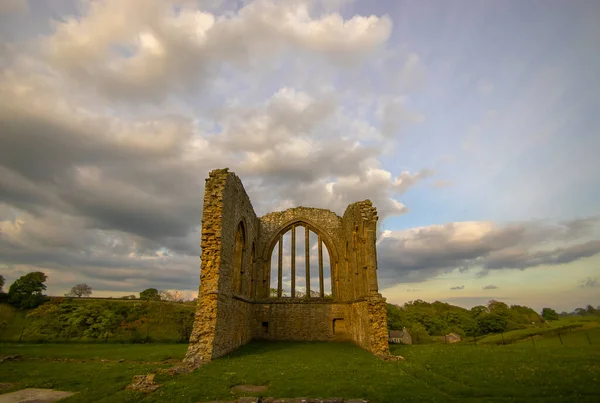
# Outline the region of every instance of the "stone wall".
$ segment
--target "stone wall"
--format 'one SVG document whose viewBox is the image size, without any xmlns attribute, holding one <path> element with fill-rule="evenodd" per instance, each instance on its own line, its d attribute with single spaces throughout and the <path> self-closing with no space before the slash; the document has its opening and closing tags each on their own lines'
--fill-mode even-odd
<svg viewBox="0 0 600 403">
<path fill-rule="evenodd" d="M 196 366 L 232 351 L 251 340 L 252 334 L 252 309 L 249 297 L 237 299 L 233 287 L 233 263 L 236 233 L 240 224 L 243 223 L 245 235 L 242 258 L 243 273 L 240 280 L 245 285 L 242 290 L 250 289 L 252 275 L 251 256 L 252 247 L 258 236 L 258 221 L 248 197 L 239 178 L 225 169 L 212 171 L 206 181 L 202 225 L 202 245 L 200 286 L 194 326 L 185 360 Z"/>
<path fill-rule="evenodd" d="M 225 174 L 227 178 L 222 192 L 223 196 L 222 203 L 221 254 L 219 280 L 219 294 L 217 310 L 217 325 L 215 329 L 215 341 L 213 347 L 213 358 L 221 356 L 230 352 L 251 340 L 252 336 L 252 309 L 249 292 L 251 281 L 252 268 L 250 266 L 252 245 L 257 240 L 259 227 L 256 215 L 240 180 L 235 174 Z M 243 246 L 241 274 L 238 268 L 237 274 L 241 279 L 241 292 L 233 289 L 235 271 L 234 262 L 235 236 L 241 222 L 244 227 L 245 237 Z"/>
<path fill-rule="evenodd" d="M 253 338 L 257 339 L 274 340 L 324 341 L 332 341 L 334 337 L 347 339 L 351 338 L 345 331 L 343 335 L 338 334 L 334 336 L 333 325 L 334 319 L 343 319 L 345 315 L 346 304 L 310 302 L 301 299 L 293 302 L 287 301 L 275 302 L 255 305 L 254 316 L 255 320 Z"/>
<path fill-rule="evenodd" d="M 185 361 L 194 367 L 235 350 L 252 339 L 291 340 L 354 341 L 357 345 L 378 355 L 388 355 L 387 322 L 385 299 L 378 293 L 377 284 L 376 230 L 377 212 L 369 200 L 350 204 L 342 218 L 325 209 L 299 207 L 273 213 L 257 218 L 240 179 L 226 169 L 212 171 L 206 181 L 202 227 L 201 281 L 194 327 Z M 280 235 L 296 224 L 305 226 L 320 236 L 330 253 L 332 298 L 270 298 L 269 289 L 271 252 Z"/>
<path fill-rule="evenodd" d="M 361 347 L 379 355 L 389 354 L 386 304 L 385 300 L 378 291 L 377 273 L 376 235 L 378 215 L 370 200 L 366 200 L 349 205 L 344 214 L 342 221 L 342 229 L 345 242 L 344 270 L 340 270 L 340 277 L 343 284 L 340 288 L 340 297 L 351 302 L 348 313 L 350 327 L 349 331 L 354 342 Z"/>
</svg>

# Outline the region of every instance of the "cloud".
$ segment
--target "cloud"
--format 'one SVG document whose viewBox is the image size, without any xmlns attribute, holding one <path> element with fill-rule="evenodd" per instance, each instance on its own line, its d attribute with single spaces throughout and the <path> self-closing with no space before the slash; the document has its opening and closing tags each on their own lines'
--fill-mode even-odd
<svg viewBox="0 0 600 403">
<path fill-rule="evenodd" d="M 464 284 L 459 286 L 452 287 L 449 289 L 454 290 L 461 290 L 465 288 Z"/>
<path fill-rule="evenodd" d="M 310 2 L 277 2 L 262 0 L 247 3 L 237 11 L 217 15 L 195 8 L 191 3 L 177 9 L 167 2 L 136 0 L 128 1 L 108 0 L 89 4 L 83 15 L 68 17 L 56 24 L 55 31 L 44 43 L 49 61 L 55 67 L 108 96 L 131 101 L 162 100 L 175 92 L 184 92 L 191 87 L 199 89 L 210 85 L 210 78 L 229 68 L 244 70 L 264 69 L 277 55 L 310 54 L 340 66 L 356 65 L 386 43 L 391 31 L 391 20 L 385 16 L 355 16 L 346 20 L 336 12 L 313 17 Z"/>
<path fill-rule="evenodd" d="M 344 19 L 332 9 L 320 14 L 312 2 L 247 1 L 240 9 L 229 9 L 229 2 L 203 2 L 200 10 L 195 2 L 123 1 L 110 0 L 84 3 L 78 15 L 62 15 L 39 35 L 22 42 L 3 42 L 0 83 L 0 252 L 9 282 L 32 269 L 49 273 L 49 291 L 58 293 L 78 282 L 87 282 L 96 290 L 133 291 L 149 287 L 194 290 L 198 282 L 200 229 L 205 176 L 214 168 L 228 167 L 241 177 L 258 214 L 298 205 L 328 208 L 341 215 L 349 203 L 368 198 L 378 207 L 380 219 L 404 213 L 409 209 L 399 199 L 407 190 L 434 174 L 427 168 L 394 172 L 383 167 L 380 157 L 390 143 L 372 118 L 382 104 L 410 110 L 410 101 L 371 92 L 358 97 L 355 87 L 310 72 L 334 72 L 338 76 L 358 74 L 364 68 L 388 70 L 378 57 L 386 46 L 392 25 L 388 16 L 356 16 Z M 408 117 L 397 123 L 404 127 L 417 121 Z"/>
<path fill-rule="evenodd" d="M 580 281 L 579 283 L 579 287 L 582 288 L 591 288 L 600 287 L 600 283 L 597 278 L 588 277 L 585 279 Z"/>
<path fill-rule="evenodd" d="M 499 287 L 495 285 L 491 284 L 492 285 L 487 285 L 482 288 L 484 290 L 489 290 L 498 289 Z"/>
<path fill-rule="evenodd" d="M 463 270 L 478 269 L 480 277 L 492 270 L 515 269 L 523 270 L 542 265 L 559 265 L 600 254 L 600 240 L 585 240 L 593 236 L 593 229 L 599 219 L 595 216 L 555 224 L 539 222 L 520 222 L 502 226 L 491 222 L 460 222 L 416 228 L 400 231 L 385 231 L 378 243 L 380 277 L 384 283 L 391 284 L 402 282 L 418 282 L 456 269 Z"/>
</svg>

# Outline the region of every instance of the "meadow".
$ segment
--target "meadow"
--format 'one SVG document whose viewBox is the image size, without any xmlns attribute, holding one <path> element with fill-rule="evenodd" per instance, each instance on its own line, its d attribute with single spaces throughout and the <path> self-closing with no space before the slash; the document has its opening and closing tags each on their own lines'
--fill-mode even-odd
<svg viewBox="0 0 600 403">
<path fill-rule="evenodd" d="M 328 397 L 365 398 L 378 403 L 395 402 L 600 402 L 600 328 L 588 330 L 593 344 L 588 343 L 582 332 L 572 332 L 564 345 L 556 344 L 553 337 L 537 340 L 535 346 L 525 342 L 506 345 L 434 344 L 411 346 L 391 346 L 392 353 L 404 356 L 406 361 L 384 362 L 350 343 L 253 342 L 226 356 L 213 361 L 189 375 L 157 375 L 156 381 L 163 386 L 149 395 L 123 390 L 134 375 L 151 373 L 158 368 L 167 368 L 183 357 L 187 346 L 182 344 L 121 345 L 117 344 L 26 344 L 8 343 L 0 344 L 0 354 L 19 354 L 22 360 L 0 362 L 0 381 L 16 384 L 9 391 L 27 387 L 53 388 L 79 392 L 64 402 L 196 402 L 233 399 L 232 387 L 240 384 L 269 385 L 265 396 L 282 397 Z"/>
</svg>

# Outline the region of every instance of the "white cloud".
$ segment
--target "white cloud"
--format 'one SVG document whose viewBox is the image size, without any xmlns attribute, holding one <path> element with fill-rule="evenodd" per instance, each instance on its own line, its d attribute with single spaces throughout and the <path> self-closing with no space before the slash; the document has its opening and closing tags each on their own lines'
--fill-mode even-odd
<svg viewBox="0 0 600 403">
<path fill-rule="evenodd" d="M 430 175 L 429 170 L 395 173 L 383 167 L 379 159 L 387 142 L 368 117 L 383 100 L 369 92 L 360 97 L 339 83 L 306 85 L 294 75 L 300 70 L 285 70 L 291 53 L 308 72 L 328 65 L 331 72 L 351 71 L 371 59 L 386 42 L 392 25 L 387 17 L 357 16 L 345 20 L 334 12 L 313 17 L 309 3 L 254 1 L 234 12 L 228 12 L 226 2 L 201 11 L 194 2 L 180 2 L 180 10 L 163 1 L 108 1 L 86 3 L 81 16 L 65 16 L 51 25 L 50 34 L 27 43 L 4 43 L 10 48 L 0 74 L 0 193 L 3 203 L 0 210 L 0 248 L 9 281 L 29 270 L 41 270 L 50 274 L 50 292 L 59 293 L 76 282 L 87 282 L 97 290 L 128 292 L 149 287 L 173 289 L 194 288 L 198 277 L 199 233 L 204 176 L 212 169 L 226 166 L 241 176 L 259 215 L 280 207 L 304 205 L 331 209 L 341 214 L 349 203 L 370 197 L 383 218 L 408 210 L 398 198 L 413 185 Z M 277 74 L 277 79 L 253 83 Z"/>
<path fill-rule="evenodd" d="M 216 15 L 196 9 L 189 5 L 176 12 L 168 2 L 140 0 L 127 1 L 108 0 L 90 3 L 83 17 L 72 16 L 56 24 L 55 33 L 46 39 L 44 46 L 48 50 L 47 55 L 53 66 L 78 79 L 84 84 L 95 86 L 100 92 L 113 97 L 136 100 L 162 100 L 176 92 L 181 92 L 192 86 L 208 86 L 207 77 L 216 75 L 223 67 L 254 70 L 266 65 L 265 61 L 292 50 L 311 53 L 338 65 L 352 65 L 362 61 L 385 43 L 391 33 L 391 22 L 388 17 L 358 16 L 345 20 L 337 13 L 324 14 L 317 18 L 311 16 L 310 3 L 290 2 L 254 1 L 244 6 L 235 13 Z"/>
</svg>

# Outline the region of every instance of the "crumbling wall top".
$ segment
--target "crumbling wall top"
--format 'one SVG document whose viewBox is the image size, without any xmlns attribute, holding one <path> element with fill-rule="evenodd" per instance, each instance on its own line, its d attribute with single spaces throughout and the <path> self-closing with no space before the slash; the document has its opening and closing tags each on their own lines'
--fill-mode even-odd
<svg viewBox="0 0 600 403">
<path fill-rule="evenodd" d="M 376 222 L 378 219 L 377 210 L 369 199 L 364 200 L 350 204 L 347 208 L 344 214 L 344 219 L 348 216 L 357 214 L 362 220 L 372 221 Z"/>
</svg>

